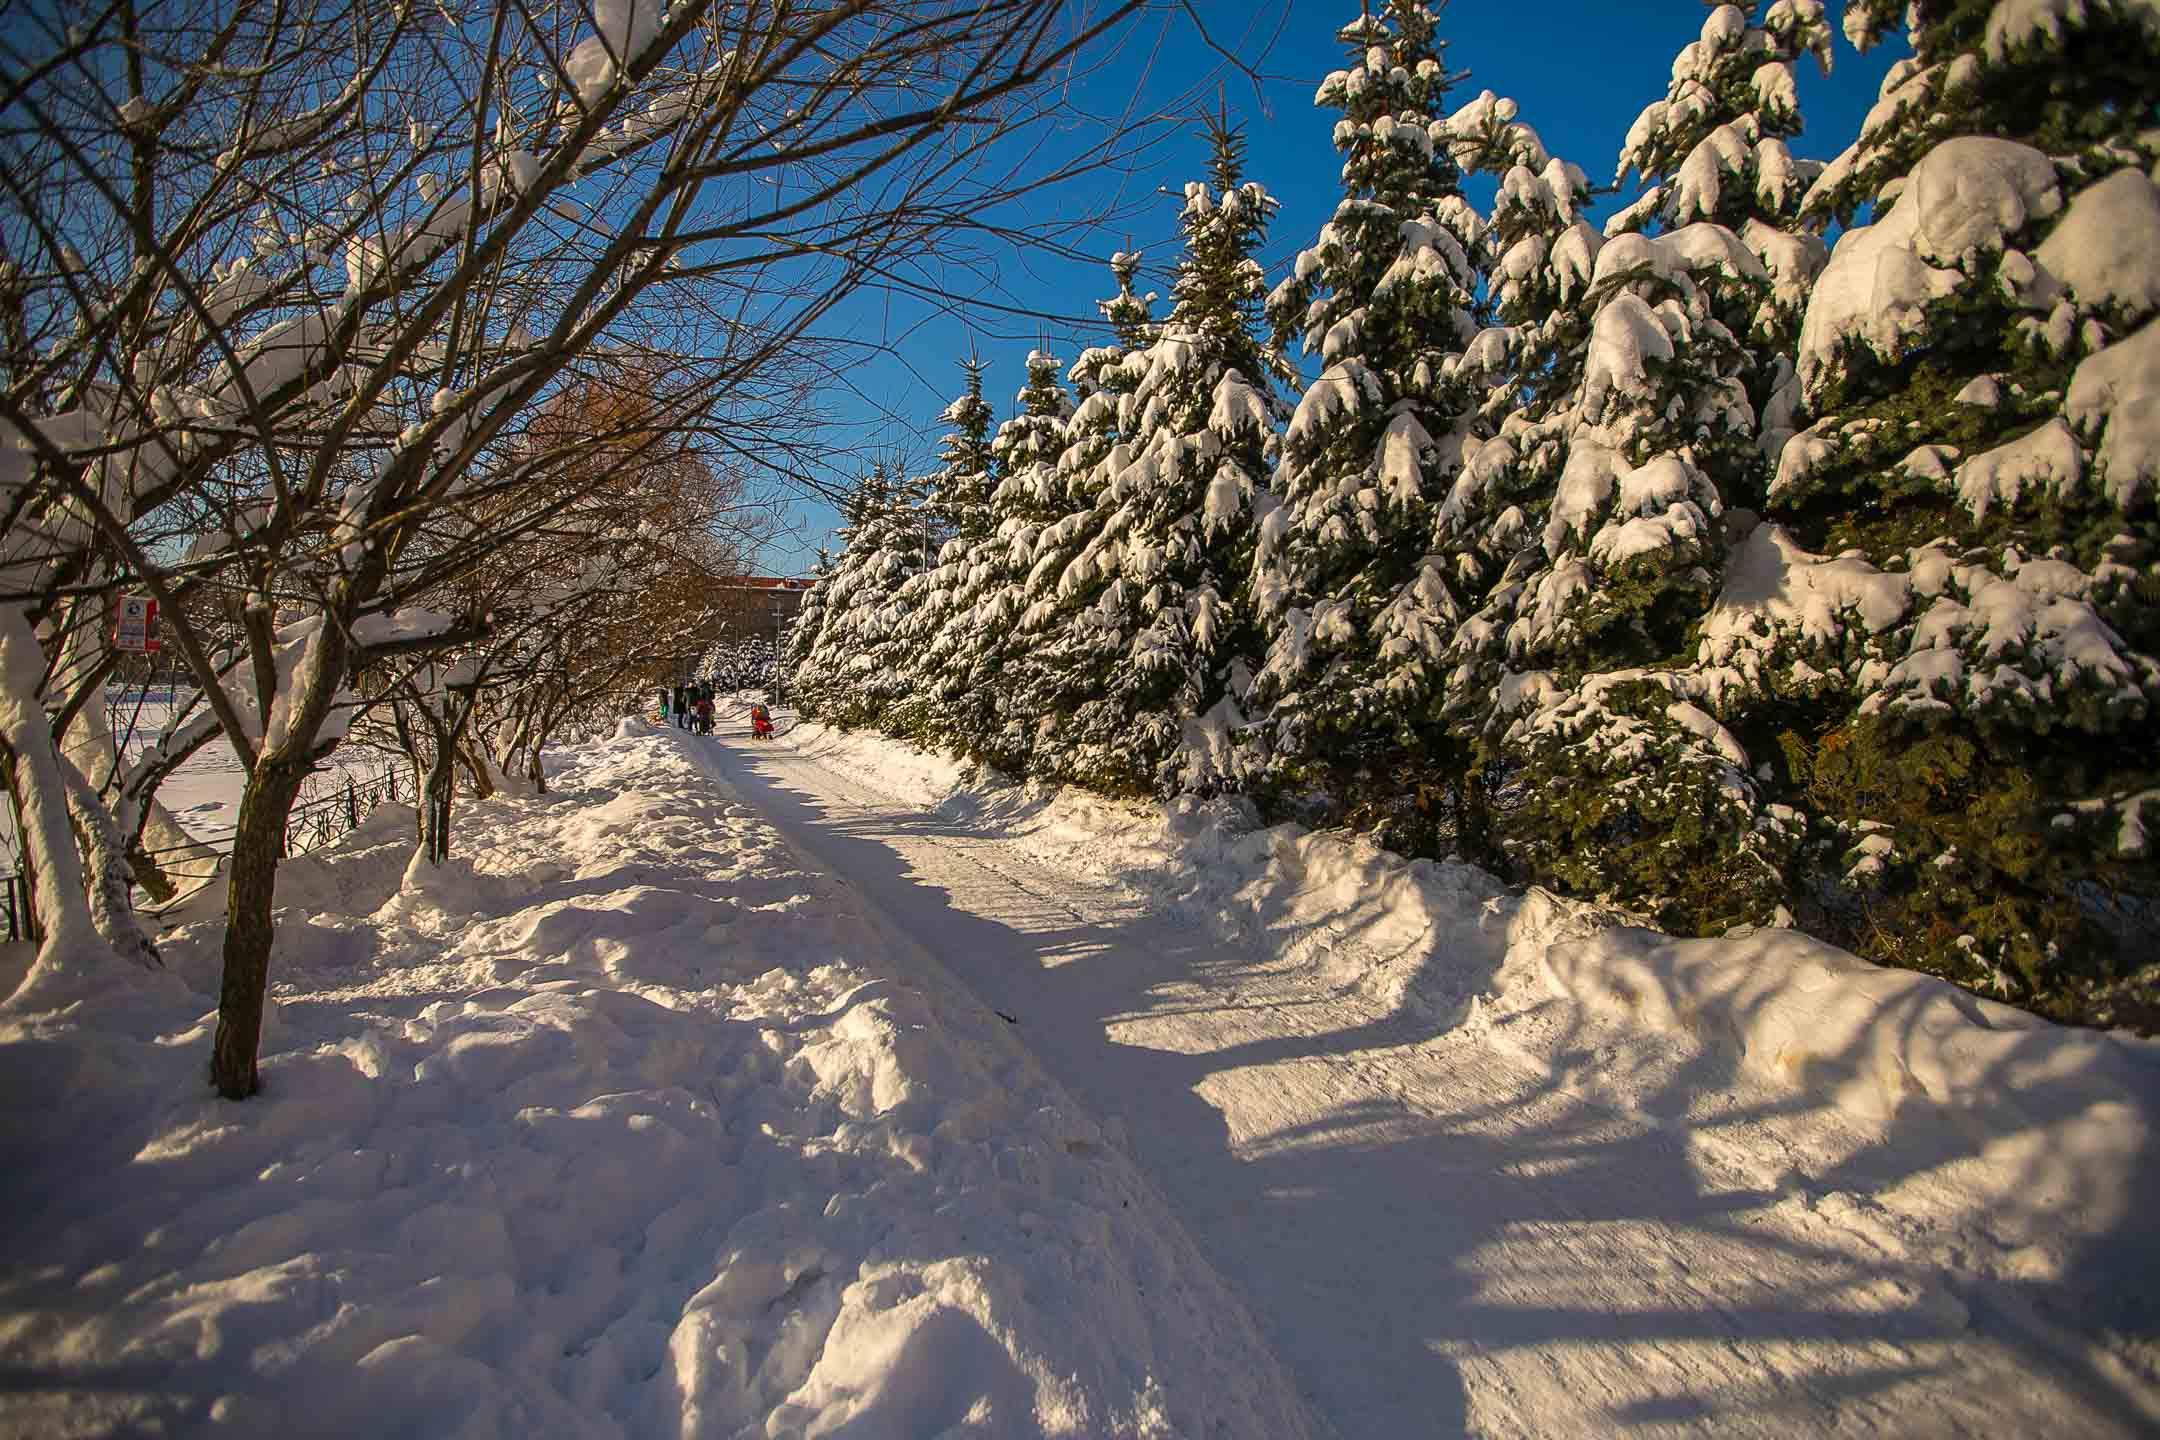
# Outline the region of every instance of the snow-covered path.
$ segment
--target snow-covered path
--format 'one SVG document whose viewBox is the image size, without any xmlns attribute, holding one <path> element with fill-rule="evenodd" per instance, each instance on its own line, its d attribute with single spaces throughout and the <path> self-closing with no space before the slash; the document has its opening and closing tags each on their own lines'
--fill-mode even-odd
<svg viewBox="0 0 2160 1440">
<path fill-rule="evenodd" d="M 2084 1298 L 2122 1280 L 2120 1235 L 2052 1251 L 1989 1197 L 1983 1148 L 1909 1124 L 1874 1126 L 1747 1075 L 1724 1052 L 1603 1025 L 1557 1001 L 1498 1003 L 1491 945 L 1431 945 L 1417 989 L 1476 1003 L 1402 1006 L 1316 958 L 1329 944 L 1250 943 L 1232 914 L 1127 886 L 1069 829 L 1004 830 L 933 811 L 899 785 L 800 747 L 721 740 L 704 761 L 806 856 L 864 897 L 879 918 L 952 973 L 1127 1148 L 1214 1265 L 1236 1287 L 1315 1408 L 1345 1436 L 1602 1434 L 1626 1426 L 1742 1434 L 2137 1434 L 2156 1424 L 2149 1336 L 2115 1334 Z"/>
</svg>

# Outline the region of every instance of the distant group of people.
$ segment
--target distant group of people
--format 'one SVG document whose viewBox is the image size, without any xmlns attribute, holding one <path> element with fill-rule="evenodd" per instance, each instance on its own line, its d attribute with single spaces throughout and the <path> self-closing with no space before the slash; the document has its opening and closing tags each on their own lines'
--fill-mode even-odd
<svg viewBox="0 0 2160 1440">
<path fill-rule="evenodd" d="M 714 692 L 710 685 L 695 681 L 660 689 L 662 721 L 672 718 L 677 728 L 705 735 L 711 734 L 714 709 Z"/>
<path fill-rule="evenodd" d="M 676 727 L 702 735 L 710 735 L 713 730 L 715 692 L 710 684 L 693 681 L 671 687 L 660 687 L 659 694 L 662 723 L 672 719 Z M 769 710 L 761 701 L 750 707 L 753 738 L 768 739 L 775 733 Z"/>
</svg>

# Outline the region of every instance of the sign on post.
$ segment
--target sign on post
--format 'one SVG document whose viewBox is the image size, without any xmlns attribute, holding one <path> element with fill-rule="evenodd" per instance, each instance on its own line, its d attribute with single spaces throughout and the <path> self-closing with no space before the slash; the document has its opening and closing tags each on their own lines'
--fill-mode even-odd
<svg viewBox="0 0 2160 1440">
<path fill-rule="evenodd" d="M 115 606 L 113 635 L 114 647 L 119 651 L 133 653 L 157 653 L 162 646 L 156 631 L 157 601 L 149 596 L 121 596 Z"/>
</svg>

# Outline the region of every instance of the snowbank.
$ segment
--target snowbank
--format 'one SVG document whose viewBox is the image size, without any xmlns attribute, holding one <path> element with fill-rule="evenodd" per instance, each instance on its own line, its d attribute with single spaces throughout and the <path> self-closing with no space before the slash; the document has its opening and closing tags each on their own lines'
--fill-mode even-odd
<svg viewBox="0 0 2160 1440">
<path fill-rule="evenodd" d="M 1773 1090 L 1873 1125 L 1895 1122 L 1905 1144 L 1931 1132 L 1980 1141 L 1984 1162 L 1965 1178 L 2005 1230 L 2110 1228 L 2149 1191 L 2160 1156 L 2160 1043 L 2064 1027 L 1969 994 L 1929 976 L 1879 967 L 1793 930 L 1737 931 L 1721 939 L 1679 940 L 1632 924 L 1627 915 L 1535 890 L 1516 894 L 1472 866 L 1399 858 L 1357 839 L 1287 824 L 1263 829 L 1231 802 L 1145 807 L 1009 784 L 881 737 L 804 724 L 785 742 L 873 788 L 956 817 L 996 825 L 1077 866 L 1189 911 L 1196 920 L 1318 966 L 1330 982 L 1475 1027 L 1558 999 L 1577 1012 L 1564 1023 L 1584 1053 L 1648 1031 L 1697 1050 L 1726 1054 Z M 1627 1105 L 1634 1099 L 1625 1076 L 1595 1077 L 1605 1098 Z"/>
<path fill-rule="evenodd" d="M 198 922 L 166 938 L 167 973 L 60 1012 L 0 1007 L 0 1174 L 7 1176 L 0 1431 L 133 1434 L 155 1428 L 323 1435 L 1301 1435 L 1306 1412 L 1245 1316 L 1125 1157 L 1034 1068 L 980 1007 L 929 982 L 839 886 L 806 873 L 773 831 L 688 762 L 689 738 L 632 722 L 575 756 L 548 797 L 474 803 L 462 816 L 452 863 L 409 872 L 408 816 L 387 808 L 342 844 L 284 867 L 261 1098 L 238 1106 L 213 1099 L 202 1076 L 215 1005 L 218 927 Z"/>
</svg>

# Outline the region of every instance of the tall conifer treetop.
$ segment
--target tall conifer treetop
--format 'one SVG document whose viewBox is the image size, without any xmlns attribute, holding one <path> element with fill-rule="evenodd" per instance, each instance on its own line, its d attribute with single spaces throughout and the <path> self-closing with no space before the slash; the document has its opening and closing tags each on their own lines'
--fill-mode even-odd
<svg viewBox="0 0 2160 1440">
<path fill-rule="evenodd" d="M 1185 247 L 1176 268 L 1171 312 L 1150 344 L 1114 366 L 1088 364 L 1085 381 L 1102 386 L 1081 401 L 1061 471 L 1072 477 L 1080 457 L 1092 465 L 1073 493 L 1091 498 L 1091 509 L 1048 528 L 1038 548 L 1036 576 L 1055 571 L 1054 590 L 1031 606 L 1025 619 L 1043 634 L 1037 660 L 1059 676 L 1042 698 L 1045 727 L 1034 752 L 1048 772 L 1131 790 L 1211 789 L 1235 782 L 1229 734 L 1243 723 L 1236 705 L 1247 689 L 1257 640 L 1236 583 L 1249 567 L 1255 519 L 1274 504 L 1264 485 L 1281 413 L 1269 380 L 1276 363 L 1251 332 L 1265 284 L 1255 253 L 1275 204 L 1261 187 L 1241 179 L 1242 144 L 1225 123 L 1210 121 L 1215 187 L 1189 183 L 1179 219 Z M 1121 295 L 1130 293 L 1129 270 L 1120 267 Z"/>
<path fill-rule="evenodd" d="M 1001 521 L 1017 513 L 1046 511 L 1057 502 L 1057 462 L 1065 440 L 1065 427 L 1072 414 L 1072 400 L 1059 380 L 1060 363 L 1056 356 L 1037 349 L 1026 358 L 1026 383 L 1015 397 L 1015 414 L 1000 426 L 992 447 L 996 473 L 1001 477 L 992 497 L 993 512 Z"/>
<path fill-rule="evenodd" d="M 1632 168 L 1652 187 L 1613 226 L 1617 234 L 1654 214 L 1674 226 L 1708 218 L 1737 231 L 1758 215 L 1776 222 L 1796 212 L 1801 198 L 1819 168 L 1796 160 L 1785 142 L 1801 130 L 1793 65 L 1801 56 L 1812 56 L 1826 74 L 1831 69 L 1831 35 L 1821 0 L 1773 0 L 1756 25 L 1741 6 L 1728 3 L 1712 8 L 1697 39 L 1683 48 L 1674 61 L 1668 95 L 1644 108 L 1629 130 L 1615 174 L 1616 183 Z"/>
<path fill-rule="evenodd" d="M 1153 338 L 1155 327 L 1152 317 L 1152 306 L 1157 297 L 1153 291 L 1140 296 L 1133 286 L 1145 255 L 1136 251 L 1119 251 L 1112 256 L 1110 264 L 1119 292 L 1109 299 L 1097 302 L 1097 308 L 1110 324 L 1117 344 L 1128 351 L 1145 345 Z"/>
<path fill-rule="evenodd" d="M 1367 8 L 1338 34 L 1351 52 L 1349 67 L 1330 73 L 1316 92 L 1315 105 L 1341 111 L 1333 139 L 1342 156 L 1343 199 L 1313 245 L 1298 256 L 1291 275 L 1269 297 L 1267 308 L 1278 346 L 1297 336 L 1306 351 L 1332 361 L 1354 351 L 1366 364 L 1407 373 L 1423 353 L 1458 347 L 1476 328 L 1468 313 L 1476 277 L 1467 255 L 1480 233 L 1475 211 L 1460 194 L 1461 174 L 1450 155 L 1442 128 L 1449 81 L 1434 8 L 1417 0 L 1390 0 L 1377 15 Z"/>
<path fill-rule="evenodd" d="M 1632 168 L 1647 185 L 1643 195 L 1608 220 L 1606 233 L 1619 234 L 1654 226 L 1668 231 L 1700 221 L 1714 222 L 1737 234 L 1766 267 L 1775 286 L 1752 320 L 1757 333 L 1781 349 L 1789 344 L 1810 283 L 1826 256 L 1818 218 L 1803 217 L 1802 202 L 1824 165 L 1794 155 L 1786 142 L 1802 130 L 1793 66 L 1811 55 L 1826 74 L 1830 70 L 1832 37 L 1821 0 L 1772 0 L 1755 24 L 1738 4 L 1717 4 L 1707 16 L 1699 36 L 1678 52 L 1666 96 L 1645 107 L 1630 129 L 1616 169 L 1616 183 Z M 1758 399 L 1771 389 L 1765 364 Z"/>
<path fill-rule="evenodd" d="M 1327 367 L 1305 391 L 1286 430 L 1275 486 L 1285 507 L 1267 520 L 1251 585 L 1269 627 L 1269 649 L 1257 696 L 1269 709 L 1265 735 L 1285 780 L 1309 768 L 1323 744 L 1344 773 L 1387 768 L 1420 751 L 1419 719 L 1437 677 L 1430 667 L 1458 607 L 1444 577 L 1431 561 L 1432 505 L 1451 483 L 1488 372 L 1465 361 L 1465 349 L 1489 362 L 1505 358 L 1505 337 L 1474 345 L 1479 222 L 1465 198 L 1446 130 L 1447 72 L 1435 8 L 1416 0 L 1393 0 L 1376 10 L 1368 6 L 1338 33 L 1350 60 L 1321 84 L 1314 103 L 1342 113 L 1334 128 L 1344 192 L 1332 216 L 1267 302 L 1278 346 L 1295 337 Z"/>
<path fill-rule="evenodd" d="M 942 437 L 939 468 L 933 482 L 932 503 L 948 531 L 972 541 L 987 532 L 993 461 L 990 442 L 992 412 L 982 393 L 984 362 L 972 358 L 961 363 L 965 378 L 963 390 L 938 417 L 953 428 Z"/>
</svg>

